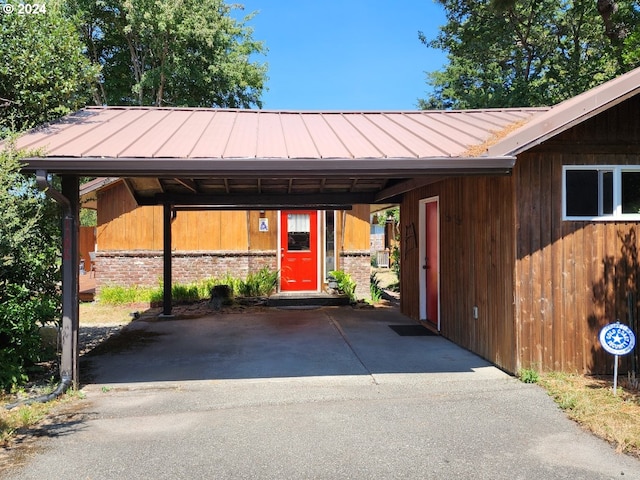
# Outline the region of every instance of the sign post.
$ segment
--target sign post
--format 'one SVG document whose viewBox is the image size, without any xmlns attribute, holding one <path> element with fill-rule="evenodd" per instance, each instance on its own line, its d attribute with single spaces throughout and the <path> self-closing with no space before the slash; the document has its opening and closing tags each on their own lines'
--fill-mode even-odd
<svg viewBox="0 0 640 480">
<path fill-rule="evenodd" d="M 603 349 L 609 353 L 614 355 L 614 382 L 613 389 L 614 397 L 617 393 L 618 361 L 619 355 L 625 355 L 633 351 L 635 344 L 635 336 L 632 330 L 628 326 L 618 322 L 610 324 L 602 328 L 599 335 L 599 339 Z"/>
</svg>

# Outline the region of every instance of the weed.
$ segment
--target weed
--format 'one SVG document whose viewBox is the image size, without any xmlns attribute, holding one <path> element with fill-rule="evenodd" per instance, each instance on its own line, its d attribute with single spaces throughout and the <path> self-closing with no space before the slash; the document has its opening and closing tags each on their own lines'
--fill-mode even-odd
<svg viewBox="0 0 640 480">
<path fill-rule="evenodd" d="M 538 383 L 539 379 L 539 374 L 536 370 L 532 369 L 521 369 L 518 373 L 518 377 L 522 382 L 527 383 Z"/>
</svg>

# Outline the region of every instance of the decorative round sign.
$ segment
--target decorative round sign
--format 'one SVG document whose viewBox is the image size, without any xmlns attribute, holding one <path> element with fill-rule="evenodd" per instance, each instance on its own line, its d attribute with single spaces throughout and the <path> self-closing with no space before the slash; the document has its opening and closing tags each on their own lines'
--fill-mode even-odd
<svg viewBox="0 0 640 480">
<path fill-rule="evenodd" d="M 635 336 L 632 330 L 626 325 L 617 322 L 603 327 L 599 335 L 600 342 L 602 346 L 608 353 L 616 355 L 625 355 L 631 352 L 635 345 Z"/>
</svg>

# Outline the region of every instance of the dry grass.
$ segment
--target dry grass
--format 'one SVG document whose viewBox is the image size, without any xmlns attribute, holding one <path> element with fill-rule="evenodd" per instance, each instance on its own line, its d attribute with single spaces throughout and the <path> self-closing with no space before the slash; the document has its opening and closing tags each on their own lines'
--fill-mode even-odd
<svg viewBox="0 0 640 480">
<path fill-rule="evenodd" d="M 617 451 L 640 457 L 640 391 L 625 388 L 625 382 L 618 386 L 616 396 L 613 395 L 612 378 L 590 377 L 557 373 L 541 374 L 539 383 L 554 399 L 570 418 L 597 436 L 611 443 L 616 447 Z"/>
<path fill-rule="evenodd" d="M 81 303 L 79 312 L 80 326 L 104 325 L 127 324 L 132 320 L 131 313 L 137 311 L 143 311 L 149 308 L 148 304 L 108 305 L 97 302 L 92 302 L 88 303 Z"/>
</svg>

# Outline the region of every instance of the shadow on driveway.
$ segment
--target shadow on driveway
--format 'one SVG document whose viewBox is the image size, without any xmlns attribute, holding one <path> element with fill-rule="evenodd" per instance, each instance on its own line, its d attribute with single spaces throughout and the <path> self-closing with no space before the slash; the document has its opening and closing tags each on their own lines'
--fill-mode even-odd
<svg viewBox="0 0 640 480">
<path fill-rule="evenodd" d="M 445 373 L 478 374 L 482 371 L 504 375 L 485 361 L 439 336 L 399 336 L 389 325 L 404 325 L 414 323 L 393 308 L 356 310 L 350 307 L 326 307 L 312 310 L 277 309 L 237 314 L 224 314 L 186 320 L 135 321 L 84 360 L 89 360 L 89 383 L 129 383 L 167 381 L 363 375 L 377 376 L 387 374 Z"/>
</svg>

